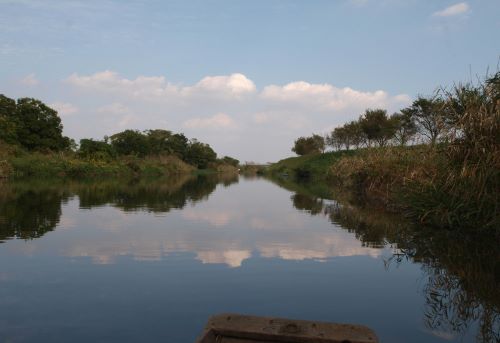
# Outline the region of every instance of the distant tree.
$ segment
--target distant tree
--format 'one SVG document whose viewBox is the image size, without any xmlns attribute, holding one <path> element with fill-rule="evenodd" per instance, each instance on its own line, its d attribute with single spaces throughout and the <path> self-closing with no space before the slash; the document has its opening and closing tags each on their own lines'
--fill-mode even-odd
<svg viewBox="0 0 500 343">
<path fill-rule="evenodd" d="M 334 135 L 339 145 L 339 150 L 343 145 L 347 151 L 348 150 L 349 150 L 351 144 L 350 143 L 350 138 L 347 133 L 347 131 L 345 125 L 344 126 L 335 128 L 333 132 Z"/>
<path fill-rule="evenodd" d="M 120 155 L 134 155 L 142 157 L 146 156 L 149 152 L 149 142 L 147 136 L 139 131 L 135 130 L 125 130 L 125 131 L 115 134 L 110 137 L 111 145 L 116 153 Z"/>
<path fill-rule="evenodd" d="M 208 144 L 202 143 L 193 138 L 190 142 L 186 152 L 185 161 L 190 164 L 196 166 L 201 169 L 204 169 L 208 167 L 209 163 L 216 161 L 217 156 L 215 152 Z"/>
<path fill-rule="evenodd" d="M 7 97 L 0 93 L 0 140 L 4 141 L 4 142 L 13 144 L 17 143 L 17 134 L 16 125 L 13 119 L 14 119 L 16 110 L 16 104 L 15 100 Z"/>
<path fill-rule="evenodd" d="M 363 115 L 360 120 L 360 124 L 361 128 L 367 139 L 369 143 L 373 141 L 377 143 L 379 147 L 385 146 L 390 139 L 394 137 L 395 131 L 395 127 L 393 121 L 391 121 L 387 115 L 387 111 L 382 109 L 367 109 Z"/>
<path fill-rule="evenodd" d="M 183 134 L 182 133 L 178 134 L 174 134 L 169 138 L 168 142 L 168 146 L 171 152 L 178 156 L 180 158 L 184 160 L 185 160 L 186 157 L 188 152 L 189 145 L 189 141 L 187 137 Z"/>
<path fill-rule="evenodd" d="M 301 137 L 296 140 L 292 149 L 292 151 L 299 155 L 305 155 L 309 154 L 320 153 L 324 151 L 325 147 L 325 140 L 322 136 L 315 134 L 311 135 L 313 136 L 307 137 Z"/>
<path fill-rule="evenodd" d="M 395 128 L 395 138 L 397 142 L 401 145 L 406 145 L 409 140 L 414 137 L 417 132 L 417 127 L 414 118 L 408 110 L 404 109 L 399 113 L 395 113 L 389 118 L 393 121 Z"/>
<path fill-rule="evenodd" d="M 345 134 L 349 141 L 349 145 L 353 145 L 357 149 L 364 143 L 365 137 L 363 130 L 359 121 L 352 121 L 344 125 L 345 130 Z"/>
<path fill-rule="evenodd" d="M 169 154 L 174 153 L 173 149 L 171 145 L 172 132 L 167 130 L 159 129 L 155 129 L 153 130 L 149 130 L 145 131 L 148 140 L 149 152 L 151 154 L 157 154 L 155 155 L 164 154 Z"/>
<path fill-rule="evenodd" d="M 63 126 L 57 112 L 40 101 L 32 98 L 22 98 L 18 100 L 13 120 L 16 126 L 17 138 L 19 144 L 29 150 L 48 150 L 57 151 L 67 149 L 71 146 L 71 139 L 62 135 Z"/>
<path fill-rule="evenodd" d="M 222 159 L 222 162 L 226 164 L 233 165 L 231 166 L 237 167 L 239 164 L 239 160 L 236 159 L 228 156 L 224 156 Z"/>
<path fill-rule="evenodd" d="M 427 98 L 419 97 L 411 104 L 413 105 L 403 110 L 413 117 L 417 124 L 418 132 L 429 139 L 431 145 L 434 145 L 439 137 L 446 130 L 445 122 L 445 118 L 443 109 L 445 104 L 443 100 L 437 97 Z"/>
<path fill-rule="evenodd" d="M 91 139 L 81 139 L 79 148 L 78 153 L 81 156 L 87 158 L 106 158 L 113 157 L 115 154 L 113 147 L 105 141 L 98 141 Z"/>
<path fill-rule="evenodd" d="M 357 121 L 352 121 L 342 126 L 335 128 L 329 136 L 327 137 L 326 142 L 328 145 L 333 147 L 334 149 L 339 150 L 343 145 L 347 151 L 353 146 L 357 149 L 363 143 L 364 139 L 364 135 L 359 122 Z"/>
<path fill-rule="evenodd" d="M 325 143 L 333 149 L 336 150 L 340 150 L 342 146 L 343 142 L 342 141 L 342 136 L 340 132 L 340 135 L 338 130 L 342 128 L 335 128 L 326 138 Z"/>
<path fill-rule="evenodd" d="M 325 150 L 325 138 L 322 136 L 315 134 L 313 134 L 312 137 L 315 146 L 322 154 Z"/>
</svg>

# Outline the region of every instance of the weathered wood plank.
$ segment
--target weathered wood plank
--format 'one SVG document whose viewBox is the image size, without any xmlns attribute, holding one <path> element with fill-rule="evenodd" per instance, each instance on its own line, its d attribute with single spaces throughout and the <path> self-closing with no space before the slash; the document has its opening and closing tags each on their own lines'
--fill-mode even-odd
<svg viewBox="0 0 500 343">
<path fill-rule="evenodd" d="M 281 318 L 260 317 L 231 314 L 222 314 L 210 318 L 202 334 L 197 343 L 252 343 L 256 342 L 265 343 L 272 343 L 276 342 L 289 343 L 376 343 L 378 340 L 374 332 L 370 329 L 361 325 L 342 324 L 285 319 Z"/>
</svg>

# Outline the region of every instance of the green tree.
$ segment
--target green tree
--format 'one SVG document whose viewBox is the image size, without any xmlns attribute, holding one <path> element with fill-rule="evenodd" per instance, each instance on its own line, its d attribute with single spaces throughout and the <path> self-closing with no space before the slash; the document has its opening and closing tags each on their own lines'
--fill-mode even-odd
<svg viewBox="0 0 500 343">
<path fill-rule="evenodd" d="M 349 144 L 354 146 L 358 150 L 359 146 L 363 144 L 365 140 L 365 136 L 360 123 L 359 121 L 352 121 L 344 125 L 345 131 L 349 141 Z"/>
<path fill-rule="evenodd" d="M 150 154 L 157 154 L 155 155 L 164 154 L 169 154 L 174 153 L 173 149 L 171 145 L 172 132 L 167 130 L 159 129 L 155 129 L 151 130 L 144 131 L 148 139 L 149 151 Z"/>
<path fill-rule="evenodd" d="M 79 155 L 86 158 L 107 158 L 114 157 L 115 152 L 112 146 L 105 141 L 96 141 L 92 139 L 80 139 L 80 146 L 78 152 Z"/>
<path fill-rule="evenodd" d="M 146 156 L 149 152 L 149 141 L 147 136 L 139 131 L 135 130 L 125 130 L 125 131 L 115 134 L 110 137 L 111 145 L 118 155 L 134 155 L 142 157 Z"/>
<path fill-rule="evenodd" d="M 69 138 L 62 135 L 63 126 L 57 112 L 38 100 L 30 98 L 22 98 L 17 100 L 17 104 L 13 120 L 16 126 L 17 139 L 20 145 L 29 150 L 47 150 L 58 151 L 70 148 L 71 142 Z"/>
<path fill-rule="evenodd" d="M 16 108 L 16 104 L 15 100 L 7 97 L 0 93 L 0 139 L 7 143 L 14 144 L 17 142 L 17 137 L 16 126 L 13 120 L 15 114 Z"/>
<path fill-rule="evenodd" d="M 325 147 L 325 140 L 322 136 L 315 134 L 311 135 L 313 136 L 307 137 L 300 137 L 294 142 L 294 146 L 291 150 L 298 155 L 305 155 L 309 154 L 320 153 L 324 151 Z"/>
<path fill-rule="evenodd" d="M 418 97 L 412 104 L 411 106 L 403 110 L 413 117 L 417 124 L 418 132 L 429 139 L 431 145 L 434 145 L 440 136 L 445 130 L 444 104 L 445 105 L 443 100 L 437 97 L 430 98 Z"/>
<path fill-rule="evenodd" d="M 170 137 L 168 141 L 168 144 L 169 150 L 180 158 L 184 160 L 185 160 L 186 157 L 188 152 L 189 145 L 189 141 L 187 137 L 183 134 L 181 133 L 179 134 L 175 134 Z"/>
<path fill-rule="evenodd" d="M 343 142 L 342 135 L 342 129 L 343 128 L 339 127 L 333 130 L 326 138 L 326 145 L 330 146 L 335 150 L 340 150 L 342 146 Z"/>
<path fill-rule="evenodd" d="M 408 110 L 404 109 L 399 113 L 394 113 L 390 118 L 393 122 L 395 126 L 395 138 L 400 145 L 406 145 L 409 140 L 414 137 L 417 132 L 417 127 L 414 119 L 411 113 Z"/>
<path fill-rule="evenodd" d="M 189 144 L 185 157 L 185 161 L 190 164 L 196 166 L 201 169 L 204 169 L 208 167 L 209 163 L 216 161 L 217 156 L 214 150 L 207 144 L 199 142 L 194 138 Z"/>
<path fill-rule="evenodd" d="M 382 109 L 367 109 L 363 115 L 360 120 L 360 125 L 363 132 L 365 134 L 369 144 L 373 141 L 377 143 L 381 147 L 386 145 L 390 139 L 394 137 L 395 132 L 395 128 L 394 124 L 387 115 L 387 111 Z"/>
<path fill-rule="evenodd" d="M 222 161 L 223 163 L 231 165 L 235 167 L 238 167 L 239 163 L 239 160 L 236 159 L 228 156 L 224 156 L 222 159 Z"/>
</svg>

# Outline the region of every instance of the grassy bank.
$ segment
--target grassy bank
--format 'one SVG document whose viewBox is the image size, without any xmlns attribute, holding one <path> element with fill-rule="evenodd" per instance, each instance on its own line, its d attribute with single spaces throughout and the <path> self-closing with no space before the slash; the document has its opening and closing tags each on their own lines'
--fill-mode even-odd
<svg viewBox="0 0 500 343">
<path fill-rule="evenodd" d="M 51 153 L 27 152 L 17 147 L 3 144 L 0 148 L 0 177 L 7 178 L 46 177 L 136 177 L 140 176 L 149 177 L 165 176 L 192 173 L 196 168 L 184 162 L 175 156 L 160 156 L 139 158 L 134 156 L 124 156 L 112 159 L 101 159 L 83 158 L 74 153 L 69 152 L 63 153 Z"/>
<path fill-rule="evenodd" d="M 443 145 L 432 147 L 427 145 L 408 147 L 394 147 L 363 149 L 353 152 L 332 152 L 308 156 L 303 156 L 281 160 L 270 167 L 268 171 L 271 176 L 283 178 L 285 183 L 287 178 L 300 179 L 304 177 L 318 184 L 325 180 L 333 193 L 350 194 L 352 198 L 361 199 L 394 212 L 402 213 L 416 222 L 436 227 L 454 229 L 458 228 L 489 230 L 497 231 L 500 226 L 499 207 L 500 172 L 498 155 L 493 151 L 479 161 L 471 164 L 458 163 L 450 154 L 453 145 Z"/>
<path fill-rule="evenodd" d="M 458 164 L 449 156 L 450 146 L 435 147 L 421 146 L 413 148 L 391 148 L 367 150 L 354 157 L 341 159 L 330 167 L 328 174 L 329 178 L 335 185 L 354 192 L 382 204 L 388 209 L 401 212 L 416 221 L 433 226 L 453 229 L 458 228 L 477 230 L 498 230 L 500 224 L 499 211 L 500 170 L 497 156 L 495 161 L 487 159 L 470 165 Z"/>
<path fill-rule="evenodd" d="M 276 177 L 286 176 L 296 179 L 321 180 L 326 180 L 329 168 L 341 158 L 347 156 L 352 156 L 356 154 L 356 151 L 337 151 L 333 152 L 329 152 L 318 154 L 305 155 L 297 157 L 292 157 L 278 161 L 278 162 L 271 165 L 266 171 L 267 174 Z"/>
</svg>

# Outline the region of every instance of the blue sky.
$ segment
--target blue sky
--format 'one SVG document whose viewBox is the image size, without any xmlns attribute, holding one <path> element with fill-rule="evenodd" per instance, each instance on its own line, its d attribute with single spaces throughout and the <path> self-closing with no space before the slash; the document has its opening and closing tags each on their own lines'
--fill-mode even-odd
<svg viewBox="0 0 500 343">
<path fill-rule="evenodd" d="M 496 70 L 500 55 L 500 0 L 455 1 L 389 0 L 288 1 L 266 0 L 238 1 L 162 1 L 0 0 L 0 92 L 12 97 L 37 97 L 60 110 L 66 134 L 77 139 L 84 137 L 100 138 L 127 128 L 167 128 L 210 143 L 219 153 L 233 155 L 242 160 L 269 161 L 289 155 L 294 138 L 314 132 L 325 132 L 347 120 L 358 117 L 366 107 L 383 107 L 392 112 L 406 105 L 418 94 L 430 94 L 438 86 L 485 74 L 487 69 Z"/>
</svg>

